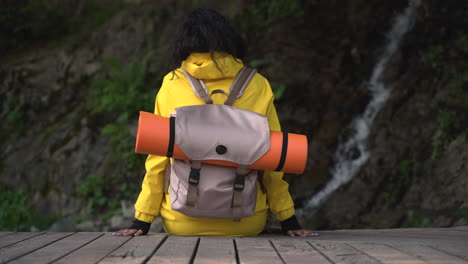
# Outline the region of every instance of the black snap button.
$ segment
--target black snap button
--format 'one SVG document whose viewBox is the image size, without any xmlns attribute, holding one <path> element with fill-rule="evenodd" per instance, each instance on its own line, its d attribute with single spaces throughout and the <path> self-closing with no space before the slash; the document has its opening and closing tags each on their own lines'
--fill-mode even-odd
<svg viewBox="0 0 468 264">
<path fill-rule="evenodd" d="M 218 145 L 216 148 L 216 152 L 221 155 L 225 154 L 227 151 L 227 147 L 223 145 Z"/>
</svg>

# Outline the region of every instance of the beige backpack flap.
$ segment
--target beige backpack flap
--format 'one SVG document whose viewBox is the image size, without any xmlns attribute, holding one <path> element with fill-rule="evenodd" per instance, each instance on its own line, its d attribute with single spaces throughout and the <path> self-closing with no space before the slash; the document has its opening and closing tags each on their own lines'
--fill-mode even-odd
<svg viewBox="0 0 468 264">
<path fill-rule="evenodd" d="M 212 104 L 213 102 L 209 95 L 207 93 L 207 89 L 203 81 L 196 78 L 191 75 L 183 68 L 181 68 L 195 93 L 196 94 L 207 104 Z"/>
<path fill-rule="evenodd" d="M 227 99 L 224 104 L 227 105 L 232 105 L 236 99 L 240 97 L 254 75 L 255 75 L 256 71 L 255 69 L 245 67 L 241 69 L 241 70 L 231 86 L 229 95 Z"/>
</svg>

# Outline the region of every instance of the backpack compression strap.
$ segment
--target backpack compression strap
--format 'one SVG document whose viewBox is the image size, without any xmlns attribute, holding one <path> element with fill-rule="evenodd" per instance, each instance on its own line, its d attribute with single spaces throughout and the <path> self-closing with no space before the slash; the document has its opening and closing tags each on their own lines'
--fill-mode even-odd
<svg viewBox="0 0 468 264">
<path fill-rule="evenodd" d="M 245 185 L 245 177 L 249 174 L 249 170 L 246 165 L 239 165 L 236 172 L 236 176 L 233 188 L 232 205 L 232 218 L 234 222 L 238 222 L 241 220 L 242 216 L 242 193 L 244 189 Z"/>
<path fill-rule="evenodd" d="M 200 178 L 200 173 L 202 162 L 198 160 L 193 160 L 191 166 L 187 190 L 186 205 L 190 207 L 194 207 L 196 202 L 198 198 L 198 186 Z"/>
</svg>

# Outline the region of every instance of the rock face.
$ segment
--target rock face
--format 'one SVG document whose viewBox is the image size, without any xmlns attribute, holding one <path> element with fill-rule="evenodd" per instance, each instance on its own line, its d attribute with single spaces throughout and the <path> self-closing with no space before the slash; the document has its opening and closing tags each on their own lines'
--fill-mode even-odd
<svg viewBox="0 0 468 264">
<path fill-rule="evenodd" d="M 305 215 L 302 221 L 311 228 L 374 228 L 412 226 L 448 226 L 466 224 L 468 216 L 468 128 L 468 70 L 467 6 L 461 2 L 422 1 L 414 27 L 406 36 L 385 73 L 385 83 L 394 88 L 391 97 L 377 117 L 369 138 L 370 159 L 350 182 L 337 190 L 314 215 Z M 36 208 L 50 214 L 78 215 L 86 205 L 77 199 L 77 189 L 89 174 L 107 179 L 123 168 L 109 162 L 110 154 L 105 151 L 109 139 L 101 134 L 102 127 L 116 118 L 111 114 L 95 114 L 87 102 L 92 80 L 107 74 L 103 59 L 114 58 L 124 62 L 142 59 L 153 44 L 157 50 L 149 62 L 148 75 L 165 74 L 162 60 L 167 41 L 181 13 L 189 7 L 168 1 L 157 5 L 145 0 L 129 5 L 102 26 L 78 40 L 65 41 L 56 47 L 27 50 L 0 60 L 1 132 L 0 152 L 1 166 L 0 183 L 11 188 L 21 188 L 31 192 Z M 274 84 L 284 84 L 288 88 L 276 104 L 284 130 L 308 135 L 310 147 L 308 167 L 303 175 L 287 175 L 297 207 L 301 206 L 327 183 L 334 163 L 333 155 L 338 145 L 350 136 L 349 123 L 363 112 L 370 98 L 366 84 L 385 41 L 385 34 L 391 26 L 393 17 L 407 6 L 407 1 L 353 1 L 308 1 L 294 14 L 284 17 L 279 16 L 266 25 L 245 27 L 244 22 L 262 19 L 262 5 L 243 1 L 241 6 L 222 9 L 244 33 L 248 40 L 250 51 L 246 62 L 263 61 L 258 70 Z M 141 181 L 144 171 L 142 166 L 134 169 L 133 181 Z M 131 136 L 137 122 L 134 116 L 127 126 Z"/>
<path fill-rule="evenodd" d="M 34 50 L 23 56 L 18 53 L 18 58 L 2 64 L 0 70 L 1 82 L 0 91 L 2 98 L 2 136 L 1 159 L 2 165 L 1 184 L 27 190 L 33 194 L 38 211 L 46 211 L 52 215 L 56 214 L 75 215 L 81 206 L 76 199 L 76 191 L 87 175 L 97 175 L 108 179 L 110 175 L 119 171 L 119 166 L 108 162 L 109 154 L 105 151 L 108 139 L 100 133 L 104 124 L 113 122 L 114 116 L 93 113 L 88 101 L 92 80 L 106 73 L 103 63 L 105 59 L 112 58 L 125 62 L 144 56 L 148 49 L 148 38 L 147 33 L 160 18 L 152 13 L 156 8 L 138 8 L 130 7 L 126 12 L 121 12 L 96 31 L 78 40 L 67 42 L 57 48 Z M 138 178 L 142 176 L 144 168 L 140 168 L 135 171 Z M 134 130 L 136 119 L 129 124 L 128 130 Z M 150 87 L 156 95 L 157 87 Z M 127 140 L 134 142 L 134 137 Z"/>
<path fill-rule="evenodd" d="M 398 53 L 392 60 L 385 75 L 386 86 L 393 86 L 393 92 L 389 100 L 377 118 L 368 141 L 371 157 L 352 181 L 335 192 L 316 215 L 308 219 L 310 224 L 323 228 L 349 228 L 364 227 L 377 228 L 407 226 L 449 226 L 457 224 L 466 224 L 467 176 L 464 159 L 468 150 L 467 146 L 464 142 L 468 134 L 466 123 L 467 92 L 466 75 L 466 31 L 460 28 L 454 17 L 461 19 L 467 13 L 466 9 L 457 9 L 456 5 L 445 5 L 435 2 L 425 1 L 422 5 L 414 28 L 406 37 Z M 349 104 L 356 106 L 351 96 L 337 98 L 348 99 Z M 317 145 L 324 144 L 323 140 L 318 139 Z M 331 141 L 336 144 L 337 133 Z M 343 107 L 336 104 L 332 107 L 339 109 Z M 316 134 L 320 134 L 322 128 L 318 127 Z M 348 110 L 355 114 L 361 111 Z M 325 148 L 333 151 L 333 146 Z M 343 129 L 342 122 L 339 127 Z"/>
</svg>

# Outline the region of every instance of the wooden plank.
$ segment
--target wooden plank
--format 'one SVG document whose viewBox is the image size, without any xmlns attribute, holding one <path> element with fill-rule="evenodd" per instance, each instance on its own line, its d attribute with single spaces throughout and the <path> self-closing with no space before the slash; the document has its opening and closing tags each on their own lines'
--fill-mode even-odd
<svg viewBox="0 0 468 264">
<path fill-rule="evenodd" d="M 103 235 L 103 233 L 91 232 L 82 232 L 80 233 L 76 233 L 70 236 L 64 238 L 49 245 L 31 253 L 21 257 L 9 263 L 12 264 L 24 264 L 33 263 L 37 264 L 46 263 L 50 263 L 74 251 L 95 239 Z"/>
<path fill-rule="evenodd" d="M 462 259 L 428 246 L 412 244 L 396 244 L 391 246 L 401 251 L 414 256 L 419 259 L 423 260 L 428 263 L 435 264 L 467 264 L 468 262 L 463 260 Z"/>
<path fill-rule="evenodd" d="M 148 264 L 155 263 L 162 264 L 166 263 L 171 264 L 176 264 L 183 263 L 185 264 L 190 262 L 195 251 L 198 243 L 198 237 L 169 236 L 162 245 L 150 259 L 149 258 Z"/>
<path fill-rule="evenodd" d="M 449 230 L 464 231 L 468 231 L 468 226 L 457 226 L 459 227 L 455 227 L 449 228 Z"/>
<path fill-rule="evenodd" d="M 2 248 L 27 239 L 43 234 L 45 232 L 18 232 L 14 234 L 6 236 L 0 238 L 0 249 Z"/>
<path fill-rule="evenodd" d="M 463 259 L 468 260 L 468 241 L 465 241 L 461 243 L 452 243 L 448 244 L 444 243 L 434 243 L 430 245 L 430 247 L 458 257 Z"/>
<path fill-rule="evenodd" d="M 65 237 L 71 235 L 72 233 L 51 232 L 36 236 L 31 238 L 5 247 L 0 250 L 0 263 L 1 263 L 13 260 L 45 246 Z"/>
<path fill-rule="evenodd" d="M 413 242 L 417 244 L 420 243 L 428 243 L 436 241 L 447 243 L 460 243 L 468 241 L 468 236 L 464 234 L 468 232 L 432 233 L 419 232 L 405 232 L 402 230 L 393 232 L 378 230 L 373 231 L 367 230 L 344 231 L 338 230 L 340 231 L 325 231 L 319 232 L 320 236 L 313 239 L 316 240 L 321 240 L 336 241 L 351 242 L 374 243 L 378 243 L 382 244 L 389 243 L 398 243 L 402 241 Z"/>
<path fill-rule="evenodd" d="M 369 243 L 369 244 L 354 243 L 349 245 L 366 254 L 376 259 L 384 264 L 424 264 L 425 262 L 417 258 L 394 248 L 390 247 L 386 245 Z"/>
<path fill-rule="evenodd" d="M 15 233 L 13 232 L 0 232 L 0 237 L 1 237 Z"/>
<path fill-rule="evenodd" d="M 82 264 L 89 263 L 96 263 L 126 242 L 132 237 L 128 236 L 113 236 L 109 233 L 106 234 L 80 248 L 61 258 L 53 263 L 65 263 L 69 264 L 78 263 Z"/>
<path fill-rule="evenodd" d="M 447 233 L 455 233 L 461 231 L 468 231 L 468 226 L 459 226 L 461 227 L 441 228 L 404 228 L 384 229 L 378 229 L 384 232 L 420 232 L 429 233 L 427 232 L 436 233 L 442 233 L 440 232 Z M 367 231 L 371 231 L 369 232 L 375 231 L 375 229 L 367 229 Z"/>
<path fill-rule="evenodd" d="M 249 237 L 243 238 L 236 238 L 235 241 L 237 246 L 237 250 L 240 263 L 252 263 L 261 264 L 259 263 L 271 264 L 275 263 L 282 264 L 284 263 L 275 250 L 268 239 L 263 238 Z"/>
<path fill-rule="evenodd" d="M 100 263 L 112 264 L 121 263 L 131 264 L 144 263 L 146 259 L 148 259 L 162 243 L 167 237 L 166 235 L 162 234 L 149 234 L 151 235 L 133 237 L 132 239 L 110 254 L 103 259 Z"/>
<path fill-rule="evenodd" d="M 438 236 L 442 235 L 447 236 L 463 238 L 468 238 L 468 232 L 463 232 L 462 230 L 450 229 L 445 229 L 423 228 L 411 228 L 409 229 L 403 229 L 387 230 L 382 232 L 383 234 L 394 235 L 406 235 L 410 234 L 414 235 L 431 236 Z"/>
<path fill-rule="evenodd" d="M 232 238 L 222 237 L 201 237 L 196 255 L 194 262 L 196 264 L 232 264 L 236 263 L 236 254 L 234 246 L 234 242 Z"/>
<path fill-rule="evenodd" d="M 323 255 L 308 244 L 306 240 L 297 238 L 292 238 L 288 239 L 281 239 L 271 240 L 271 242 L 284 261 L 289 264 L 297 263 L 299 264 L 306 263 L 329 264 L 333 263 Z"/>
<path fill-rule="evenodd" d="M 320 252 L 330 260 L 334 263 L 339 264 L 381 264 L 377 260 L 351 247 L 343 242 L 319 241 L 313 241 L 309 240 L 308 243 L 315 249 Z"/>
</svg>

